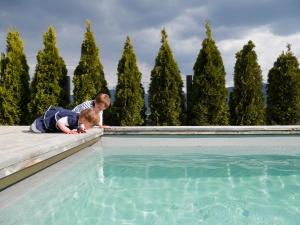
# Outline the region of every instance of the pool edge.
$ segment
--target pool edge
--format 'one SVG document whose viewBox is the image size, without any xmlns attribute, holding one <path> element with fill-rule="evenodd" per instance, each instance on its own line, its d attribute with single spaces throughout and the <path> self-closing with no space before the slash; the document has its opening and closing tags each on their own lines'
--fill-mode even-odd
<svg viewBox="0 0 300 225">
<path fill-rule="evenodd" d="M 96 143 L 101 137 L 102 136 L 98 136 L 98 137 L 92 139 L 74 147 L 67 150 L 51 157 L 42 161 L 22 169 L 16 172 L 4 177 L 0 179 L 0 192 L 5 189 L 26 178 L 50 166 L 74 154 L 85 148 L 90 146 Z"/>
<path fill-rule="evenodd" d="M 139 135 L 150 135 L 154 134 L 165 135 L 170 135 L 174 134 L 179 135 L 193 134 L 206 135 L 264 135 L 300 135 L 300 125 L 286 125 L 284 126 L 142 126 L 120 127 L 115 126 L 109 127 L 104 129 L 104 135 L 126 135 L 130 134 Z"/>
</svg>

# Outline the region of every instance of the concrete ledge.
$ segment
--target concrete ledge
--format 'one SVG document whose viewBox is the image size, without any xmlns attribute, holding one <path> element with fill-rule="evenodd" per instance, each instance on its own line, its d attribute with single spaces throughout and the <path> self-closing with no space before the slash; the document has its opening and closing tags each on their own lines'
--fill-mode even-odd
<svg viewBox="0 0 300 225">
<path fill-rule="evenodd" d="M 156 135 L 161 134 L 216 134 L 228 135 L 239 134 L 244 135 L 251 134 L 255 135 L 260 134 L 296 134 L 300 135 L 300 125 L 295 125 L 291 126 L 143 126 L 121 127 L 115 127 L 105 128 L 104 133 L 105 135 L 126 134 L 142 134 L 140 135 L 148 134 L 152 134 Z"/>
<path fill-rule="evenodd" d="M 98 128 L 93 128 L 86 133 L 80 134 L 68 135 L 60 133 L 42 134 L 36 134 L 29 131 L 29 127 L 25 126 L 0 126 L 0 190 L 44 168 L 96 142 L 103 133 L 103 130 Z"/>
</svg>

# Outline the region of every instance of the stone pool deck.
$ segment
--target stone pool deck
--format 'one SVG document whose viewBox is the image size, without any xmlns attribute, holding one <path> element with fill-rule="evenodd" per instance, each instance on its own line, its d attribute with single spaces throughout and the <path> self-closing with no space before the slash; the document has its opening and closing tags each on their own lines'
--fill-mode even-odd
<svg viewBox="0 0 300 225">
<path fill-rule="evenodd" d="M 30 132 L 28 126 L 0 126 L 0 190 L 52 164 L 84 148 L 97 142 L 100 137 L 103 133 L 103 129 L 93 128 L 86 133 L 70 135 L 59 133 L 37 134 Z"/>
<path fill-rule="evenodd" d="M 59 161 L 80 150 L 97 142 L 103 134 L 108 135 L 159 135 L 180 134 L 185 135 L 196 134 L 215 135 L 213 134 L 228 135 L 299 135 L 300 139 L 300 125 L 295 126 L 184 126 L 178 127 L 174 126 L 156 127 L 112 127 L 104 129 L 94 128 L 83 134 L 68 135 L 60 133 L 44 134 L 37 134 L 30 132 L 28 126 L 0 126 L 0 191 L 9 186 L 41 170 Z"/>
<path fill-rule="evenodd" d="M 236 134 L 247 135 L 251 134 L 256 135 L 262 134 L 267 135 L 280 134 L 278 135 L 287 134 L 300 134 L 300 125 L 296 125 L 290 126 L 291 125 L 287 126 L 145 126 L 117 127 L 110 127 L 109 129 L 105 129 L 105 134 L 111 135 L 122 134 L 132 134 L 136 135 L 140 134 L 145 135 L 153 134 L 157 135 L 162 134 L 206 134 L 208 135 L 213 134 L 235 135 Z"/>
</svg>

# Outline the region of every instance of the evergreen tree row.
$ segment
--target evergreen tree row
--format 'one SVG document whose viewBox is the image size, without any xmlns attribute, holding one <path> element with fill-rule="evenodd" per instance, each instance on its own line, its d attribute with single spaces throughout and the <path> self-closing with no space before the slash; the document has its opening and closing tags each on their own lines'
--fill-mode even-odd
<svg viewBox="0 0 300 225">
<path fill-rule="evenodd" d="M 181 74 L 170 47 L 165 29 L 161 30 L 161 44 L 151 73 L 149 91 L 149 106 L 151 113 L 146 124 L 153 125 L 169 126 L 178 125 L 227 125 L 300 124 L 300 72 L 299 63 L 288 44 L 288 50 L 280 55 L 268 75 L 267 97 L 265 101 L 262 90 L 262 74 L 254 48 L 254 43 L 249 40 L 236 55 L 236 61 L 234 69 L 234 86 L 229 98 L 225 84 L 225 71 L 221 55 L 213 38 L 210 24 L 206 22 L 206 36 L 195 62 L 193 80 L 187 94 L 187 102 L 183 90 L 183 83 Z M 58 105 L 71 108 L 66 65 L 56 46 L 56 33 L 54 27 L 50 26 L 43 36 L 44 48 L 37 53 L 37 63 L 33 78 L 30 84 L 29 70 L 24 51 L 23 42 L 18 32 L 12 28 L 8 30 L 6 52 L 0 55 L 0 124 L 15 125 L 29 124 L 35 118 L 39 116 L 51 105 Z M 115 100 L 111 108 L 105 112 L 104 119 L 107 124 L 126 126 L 145 125 L 146 121 L 145 92 L 141 82 L 143 76 L 139 70 L 137 60 L 131 39 L 127 36 L 117 70 L 118 81 L 115 92 Z M 106 93 L 110 95 L 101 62 L 98 48 L 89 21 L 87 21 L 85 34 L 81 49 L 81 55 L 79 63 L 74 72 L 74 105 L 94 98 L 97 93 Z"/>
</svg>

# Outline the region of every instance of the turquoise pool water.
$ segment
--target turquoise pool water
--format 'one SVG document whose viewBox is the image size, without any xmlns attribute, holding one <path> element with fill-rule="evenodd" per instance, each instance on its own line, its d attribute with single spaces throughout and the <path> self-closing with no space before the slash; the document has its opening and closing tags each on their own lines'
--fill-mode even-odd
<svg viewBox="0 0 300 225">
<path fill-rule="evenodd" d="M 236 154 L 225 154 L 233 149 L 243 152 L 247 147 L 237 146 L 233 147 L 227 146 L 187 147 L 164 147 L 148 148 L 138 147 L 134 149 L 127 147 L 102 148 L 97 145 L 93 148 L 85 150 L 73 159 L 68 159 L 38 174 L 38 178 L 31 177 L 34 181 L 26 181 L 24 185 L 20 183 L 14 192 L 23 192 L 0 208 L 0 225 L 73 225 L 77 224 L 92 225 L 96 224 L 111 225 L 129 225 L 152 224 L 158 225 L 231 224 L 249 224 L 254 225 L 285 224 L 300 224 L 300 154 Z M 299 150 L 299 147 L 283 147 L 286 152 Z M 256 148 L 256 152 L 264 152 L 268 147 Z"/>
</svg>

